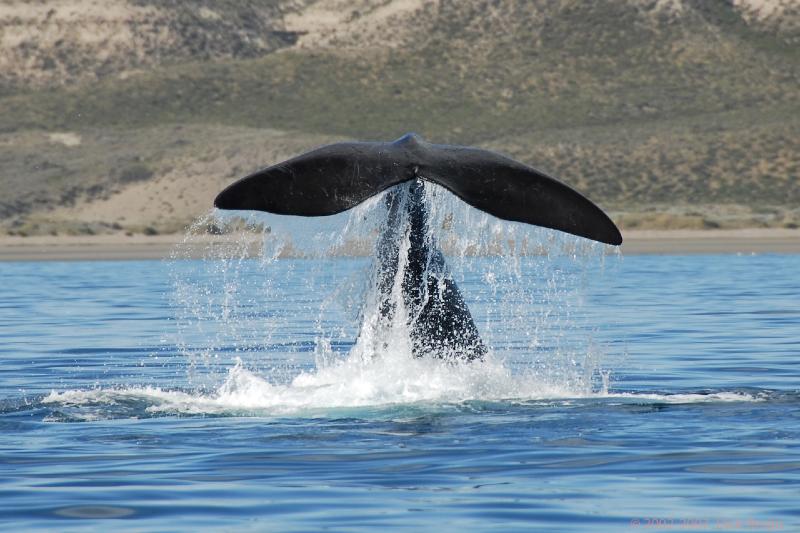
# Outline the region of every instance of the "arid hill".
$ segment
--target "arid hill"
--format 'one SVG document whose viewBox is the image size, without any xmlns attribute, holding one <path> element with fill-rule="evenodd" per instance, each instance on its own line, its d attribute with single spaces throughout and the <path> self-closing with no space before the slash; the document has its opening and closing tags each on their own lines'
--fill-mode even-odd
<svg viewBox="0 0 800 533">
<path fill-rule="evenodd" d="M 613 0 L 598 2 L 563 0 L 109 0 L 11 0 L 0 7 L 0 219 L 9 232 L 176 231 L 209 207 L 215 191 L 235 177 L 318 144 L 341 138 L 390 139 L 414 130 L 434 141 L 477 144 L 510 154 L 573 184 L 612 212 L 627 227 L 793 226 L 800 223 L 800 4 L 793 0 Z"/>
</svg>

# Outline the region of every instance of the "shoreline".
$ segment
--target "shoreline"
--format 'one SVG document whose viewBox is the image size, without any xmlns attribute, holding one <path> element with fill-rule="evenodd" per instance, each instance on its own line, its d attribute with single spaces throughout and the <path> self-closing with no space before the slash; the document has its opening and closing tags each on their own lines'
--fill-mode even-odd
<svg viewBox="0 0 800 533">
<path fill-rule="evenodd" d="M 168 258 L 178 244 L 185 242 L 182 234 L 149 236 L 139 235 L 58 236 L 0 237 L 0 261 L 77 261 L 100 260 L 154 260 Z M 731 230 L 631 230 L 623 233 L 625 240 L 621 248 L 624 255 L 656 254 L 749 254 L 774 253 L 791 254 L 800 253 L 800 229 L 755 228 Z M 227 242 L 224 236 L 209 236 L 201 240 L 195 239 L 181 250 L 180 258 L 200 258 L 206 256 L 209 248 L 216 244 L 223 245 Z"/>
</svg>

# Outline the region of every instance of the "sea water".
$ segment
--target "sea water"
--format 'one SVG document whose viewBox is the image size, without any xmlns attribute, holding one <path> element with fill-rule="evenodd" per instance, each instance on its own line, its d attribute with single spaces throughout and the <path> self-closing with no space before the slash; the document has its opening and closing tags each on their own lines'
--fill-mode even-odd
<svg viewBox="0 0 800 533">
<path fill-rule="evenodd" d="M 358 348 L 369 309 L 371 259 L 338 236 L 351 234 L 349 217 L 331 234 L 315 241 L 324 225 L 292 233 L 271 218 L 256 255 L 234 237 L 230 247 L 209 249 L 206 260 L 183 260 L 180 249 L 164 262 L 25 262 L 0 264 L 0 525 L 5 530 L 224 530 L 289 531 L 401 529 L 413 530 L 624 531 L 668 529 L 687 531 L 797 531 L 800 525 L 800 255 L 621 256 L 545 230 L 519 236 L 511 225 L 485 226 L 471 234 L 433 213 L 450 265 L 490 352 L 485 361 L 466 365 L 412 357 L 399 334 L 381 354 Z M 354 235 L 370 237 L 375 229 L 366 216 Z M 468 235 L 473 248 L 447 239 L 448 231 Z"/>
</svg>

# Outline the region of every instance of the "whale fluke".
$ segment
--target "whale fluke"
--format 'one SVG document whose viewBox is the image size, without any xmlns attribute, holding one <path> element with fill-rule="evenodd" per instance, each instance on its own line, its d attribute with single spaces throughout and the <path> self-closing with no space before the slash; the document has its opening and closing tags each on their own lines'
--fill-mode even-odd
<svg viewBox="0 0 800 533">
<path fill-rule="evenodd" d="M 315 216 L 332 215 L 354 207 L 372 196 L 397 185 L 386 196 L 387 220 L 376 246 L 375 280 L 380 316 L 384 325 L 394 323 L 398 308 L 404 309 L 413 353 L 417 357 L 435 357 L 453 361 L 482 360 L 488 352 L 469 310 L 428 227 L 428 216 L 424 192 L 426 181 L 443 186 L 472 206 L 503 219 L 547 227 L 617 246 L 623 241 L 620 232 L 602 210 L 572 188 L 534 169 L 499 154 L 475 148 L 428 144 L 412 133 L 392 143 L 343 143 L 328 145 L 252 174 L 230 185 L 217 196 L 213 205 L 221 209 L 257 210 L 286 215 Z M 378 341 L 375 352 L 387 347 L 378 335 L 364 334 L 363 338 Z M 407 247 L 398 245 L 407 238 Z"/>
<path fill-rule="evenodd" d="M 622 237 L 616 226 L 602 210 L 581 194 L 567 185 L 535 169 L 494 152 L 470 147 L 430 144 L 414 134 L 409 134 L 393 142 L 352 142 L 327 145 L 286 161 L 258 171 L 230 185 L 215 198 L 214 206 L 221 209 L 259 210 L 277 214 L 308 216 L 332 215 L 349 209 L 392 186 L 415 179 L 420 179 L 441 185 L 469 204 L 498 218 L 550 228 L 615 246 L 622 243 Z"/>
</svg>

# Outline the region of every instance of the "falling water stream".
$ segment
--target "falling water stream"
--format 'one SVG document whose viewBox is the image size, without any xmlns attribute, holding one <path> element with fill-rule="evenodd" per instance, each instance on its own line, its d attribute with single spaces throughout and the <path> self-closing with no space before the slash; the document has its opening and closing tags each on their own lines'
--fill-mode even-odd
<svg viewBox="0 0 800 533">
<path fill-rule="evenodd" d="M 224 244 L 211 246 L 206 260 L 193 263 L 191 269 L 173 267 L 177 316 L 177 340 L 188 360 L 193 382 L 204 394 L 194 406 L 182 396 L 178 408 L 169 404 L 157 408 L 201 411 L 240 407 L 278 413 L 298 412 L 305 408 L 369 406 L 414 402 L 459 402 L 467 400 L 529 399 L 607 394 L 608 371 L 602 367 L 602 347 L 592 343 L 591 327 L 581 312 L 583 290 L 592 278 L 602 277 L 605 247 L 530 226 L 500 221 L 463 204 L 438 186 L 426 184 L 425 199 L 429 209 L 429 237 L 447 252 L 448 275 L 459 285 L 489 351 L 485 360 L 468 364 L 429 357 L 415 358 L 411 348 L 408 313 L 399 294 L 409 235 L 398 232 L 401 264 L 392 283 L 393 305 L 397 309 L 388 325 L 382 315 L 376 243 L 387 224 L 388 211 L 381 195 L 342 215 L 317 218 L 286 217 L 259 213 L 210 213 L 191 228 L 182 247 L 196 247 L 210 226 L 227 233 Z"/>
</svg>

